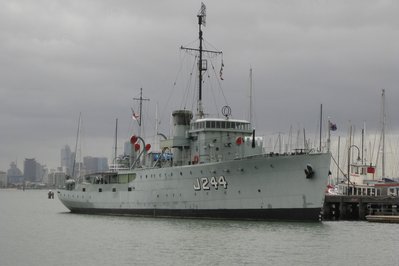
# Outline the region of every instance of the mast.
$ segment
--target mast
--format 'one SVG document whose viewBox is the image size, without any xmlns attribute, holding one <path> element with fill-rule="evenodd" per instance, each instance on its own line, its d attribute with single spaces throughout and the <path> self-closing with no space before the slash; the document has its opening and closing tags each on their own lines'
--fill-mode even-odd
<svg viewBox="0 0 399 266">
<path fill-rule="evenodd" d="M 328 123 L 327 127 L 328 125 L 327 133 L 328 131 L 327 144 L 327 151 L 330 152 L 331 138 L 331 122 L 329 118 L 328 120 L 328 121 L 327 125 Z"/>
<path fill-rule="evenodd" d="M 204 27 L 205 25 L 205 21 L 206 13 L 205 15 L 206 10 L 205 6 L 202 2 L 201 6 L 201 10 L 199 14 L 197 15 L 198 19 L 199 31 L 199 60 L 198 64 L 199 78 L 199 82 L 198 109 L 198 113 L 200 118 L 202 118 L 204 114 L 203 112 L 202 101 L 202 79 L 203 79 L 202 75 L 202 71 L 206 70 L 206 67 L 204 70 L 203 63 L 203 49 L 202 45 L 203 41 L 203 34 L 201 26 L 204 21 Z"/>
<path fill-rule="evenodd" d="M 365 129 L 363 128 L 362 127 L 361 136 L 361 163 L 363 166 L 364 162 L 364 133 Z"/>
<path fill-rule="evenodd" d="M 320 128 L 319 143 L 319 150 L 321 153 L 322 149 L 321 147 L 322 143 L 322 112 L 323 108 L 322 107 L 322 103 L 320 106 Z"/>
<path fill-rule="evenodd" d="M 206 7 L 204 3 L 201 3 L 201 8 L 197 16 L 198 20 L 199 32 L 199 48 L 197 49 L 193 48 L 189 48 L 181 46 L 182 51 L 183 50 L 192 51 L 196 51 L 199 53 L 198 60 L 198 94 L 197 109 L 198 113 L 197 114 L 198 118 L 203 118 L 204 116 L 204 112 L 202 102 L 202 93 L 203 75 L 203 71 L 207 71 L 207 60 L 203 58 L 203 54 L 204 52 L 208 53 L 221 54 L 223 53 L 220 51 L 203 50 L 203 37 L 202 26 L 206 26 Z"/>
<path fill-rule="evenodd" d="M 303 138 L 304 142 L 304 150 L 306 151 L 308 148 L 306 137 L 305 127 L 304 129 L 303 127 L 303 136 L 304 140 Z"/>
<path fill-rule="evenodd" d="M 339 152 L 341 144 L 341 136 L 338 136 L 338 144 L 337 159 L 337 183 L 336 183 L 338 186 L 339 182 Z"/>
<path fill-rule="evenodd" d="M 382 89 L 382 178 L 386 177 L 385 176 L 385 125 L 386 121 L 385 104 L 385 89 Z"/>
<path fill-rule="evenodd" d="M 79 114 L 78 124 L 76 140 L 75 145 L 75 151 L 73 163 L 72 174 L 72 178 L 74 178 L 75 172 L 75 167 L 76 161 L 77 151 L 79 140 L 80 132 L 81 116 L 81 111 Z M 80 170 L 79 173 L 80 175 Z"/>
<path fill-rule="evenodd" d="M 142 136 L 142 124 L 143 118 L 142 105 L 143 101 L 147 101 L 151 100 L 147 98 L 143 98 L 142 93 L 142 88 L 140 88 L 140 97 L 138 98 L 133 98 L 133 100 L 135 100 L 139 101 L 139 116 L 138 120 L 139 130 L 139 136 Z"/>
<path fill-rule="evenodd" d="M 118 136 L 117 138 L 118 130 L 117 132 L 118 128 L 118 118 L 116 118 L 115 134 L 115 140 L 114 155 L 114 160 L 113 160 L 114 165 L 116 164 L 117 154 L 117 140 Z"/>
<path fill-rule="evenodd" d="M 252 66 L 250 69 L 250 84 L 249 99 L 250 97 L 249 102 L 249 109 L 250 107 L 249 114 L 249 121 L 252 126 L 253 126 L 253 97 L 252 92 L 253 94 L 252 79 Z"/>
</svg>

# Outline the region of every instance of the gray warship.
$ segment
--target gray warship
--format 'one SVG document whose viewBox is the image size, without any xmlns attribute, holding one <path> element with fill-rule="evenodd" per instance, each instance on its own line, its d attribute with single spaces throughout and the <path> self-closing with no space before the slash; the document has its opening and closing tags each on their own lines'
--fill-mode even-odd
<svg viewBox="0 0 399 266">
<path fill-rule="evenodd" d="M 57 191 L 58 198 L 72 213 L 78 213 L 165 217 L 220 219 L 313 221 L 320 221 L 331 156 L 329 152 L 317 152 L 304 149 L 282 154 L 272 153 L 265 153 L 262 138 L 255 135 L 255 131 L 249 121 L 231 118 L 231 109 L 227 105 L 222 108 L 223 118 L 214 118 L 206 117 L 202 104 L 202 76 L 205 69 L 203 53 L 214 52 L 202 49 L 203 36 L 202 27 L 205 21 L 205 6 L 201 6 L 201 10 L 198 14 L 199 36 L 199 48 L 183 48 L 198 53 L 198 86 L 197 113 L 194 118 L 192 110 L 177 110 L 172 113 L 173 121 L 173 137 L 162 139 L 160 153 L 149 152 L 144 139 L 140 136 L 131 136 L 131 152 L 128 167 L 107 172 L 89 174 L 80 180 L 72 178 L 66 181 L 65 187 Z"/>
</svg>

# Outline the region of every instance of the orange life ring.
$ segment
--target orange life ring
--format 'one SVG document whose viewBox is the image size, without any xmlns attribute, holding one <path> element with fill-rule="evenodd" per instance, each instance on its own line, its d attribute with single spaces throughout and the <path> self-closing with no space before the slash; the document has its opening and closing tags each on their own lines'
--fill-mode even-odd
<svg viewBox="0 0 399 266">
<path fill-rule="evenodd" d="M 199 156 L 197 155 L 195 155 L 193 159 L 193 164 L 198 164 L 199 162 Z"/>
</svg>

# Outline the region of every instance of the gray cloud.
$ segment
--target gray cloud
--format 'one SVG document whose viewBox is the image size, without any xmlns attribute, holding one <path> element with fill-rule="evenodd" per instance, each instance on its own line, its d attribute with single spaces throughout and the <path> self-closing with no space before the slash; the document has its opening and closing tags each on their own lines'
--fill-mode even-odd
<svg viewBox="0 0 399 266">
<path fill-rule="evenodd" d="M 170 111 L 184 104 L 180 96 L 184 94 L 187 78 L 182 75 L 177 79 L 177 86 L 172 86 L 183 62 L 181 74 L 187 74 L 190 67 L 185 55 L 179 51 L 180 45 L 191 44 L 197 37 L 196 15 L 199 8 L 199 1 L 42 1 L 2 1 L 0 7 L 0 170 L 6 170 L 10 162 L 16 158 L 34 157 L 52 167 L 59 165 L 59 149 L 67 143 L 73 146 L 79 112 L 83 114 L 86 142 L 83 153 L 108 156 L 112 154 L 114 119 L 120 118 L 120 138 L 126 138 L 132 133 L 133 125 L 130 116 L 130 108 L 141 87 L 151 100 L 147 108 L 149 120 L 148 126 L 154 123 L 156 102 L 161 112 L 161 130 L 168 132 Z M 221 1 L 207 4 L 207 25 L 204 29 L 205 40 L 223 51 L 224 69 L 223 90 L 236 118 L 246 118 L 248 101 L 249 67 L 253 67 L 256 111 L 256 128 L 266 134 L 288 131 L 291 125 L 314 132 L 317 125 L 319 105 L 323 104 L 326 117 L 330 116 L 339 125 L 339 134 L 346 135 L 348 120 L 360 127 L 365 120 L 370 131 L 379 127 L 380 95 L 382 87 L 387 90 L 387 104 L 393 131 L 398 130 L 399 118 L 394 116 L 399 110 L 395 103 L 399 96 L 398 54 L 399 40 L 398 4 L 393 1 L 307 1 Z M 211 113 L 220 112 L 220 106 L 214 107 L 214 98 L 222 99 L 215 82 L 212 90 L 204 91 L 207 109 Z M 221 63 L 215 60 L 216 68 Z"/>
</svg>

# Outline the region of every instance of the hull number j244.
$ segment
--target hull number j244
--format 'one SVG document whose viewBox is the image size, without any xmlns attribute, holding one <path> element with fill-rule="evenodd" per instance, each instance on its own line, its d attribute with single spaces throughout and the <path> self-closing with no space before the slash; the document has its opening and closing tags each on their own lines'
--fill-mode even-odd
<svg viewBox="0 0 399 266">
<path fill-rule="evenodd" d="M 207 177 L 197 178 L 194 182 L 194 190 L 198 191 L 201 190 L 210 190 L 212 186 L 216 191 L 219 187 L 224 187 L 222 188 L 227 189 L 227 184 L 228 184 L 225 177 L 222 175 L 218 177 L 213 176 L 209 178 Z"/>
</svg>

